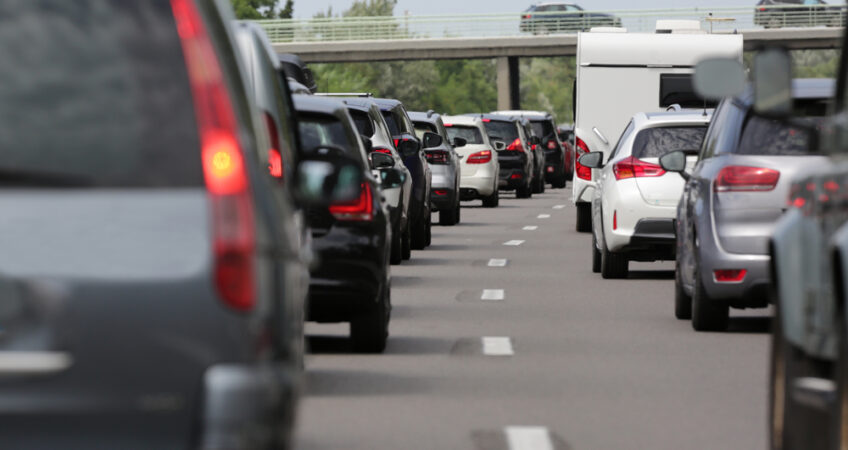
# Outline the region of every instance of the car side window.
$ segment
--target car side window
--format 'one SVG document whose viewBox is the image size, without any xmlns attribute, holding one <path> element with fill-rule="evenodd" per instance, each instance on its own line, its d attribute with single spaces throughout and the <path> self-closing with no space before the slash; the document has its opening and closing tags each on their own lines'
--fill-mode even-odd
<svg viewBox="0 0 848 450">
<path fill-rule="evenodd" d="M 720 103 L 713 115 L 701 148 L 698 158 L 699 161 L 711 158 L 715 155 L 717 147 L 721 139 L 719 134 L 722 134 L 725 123 L 727 122 L 730 111 L 728 111 L 734 107 L 726 100 Z"/>
<path fill-rule="evenodd" d="M 609 157 L 606 161 L 611 161 L 614 157 L 618 155 L 623 144 L 627 139 L 634 129 L 635 125 L 632 120 L 631 120 L 625 129 L 622 133 L 619 139 Z"/>
</svg>

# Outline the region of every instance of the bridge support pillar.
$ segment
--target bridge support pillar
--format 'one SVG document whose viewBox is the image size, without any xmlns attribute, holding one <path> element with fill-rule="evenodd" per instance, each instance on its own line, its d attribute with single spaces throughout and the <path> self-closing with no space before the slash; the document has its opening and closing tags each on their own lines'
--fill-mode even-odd
<svg viewBox="0 0 848 450">
<path fill-rule="evenodd" d="M 511 57 L 497 57 L 497 76 L 498 110 L 516 110 L 520 109 L 519 72 L 519 57 L 509 56 Z"/>
</svg>

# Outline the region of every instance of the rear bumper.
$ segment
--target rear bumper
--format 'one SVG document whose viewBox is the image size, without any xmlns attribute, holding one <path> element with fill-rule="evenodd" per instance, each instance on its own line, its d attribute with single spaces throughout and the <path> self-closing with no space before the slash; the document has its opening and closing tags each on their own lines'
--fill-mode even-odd
<svg viewBox="0 0 848 450">
<path fill-rule="evenodd" d="M 472 200 L 490 196 L 497 188 L 497 183 L 499 172 L 498 165 L 494 163 L 488 163 L 486 164 L 467 164 L 463 165 L 460 173 L 460 195 L 462 200 Z"/>
<path fill-rule="evenodd" d="M 712 300 L 726 301 L 732 306 L 739 308 L 761 308 L 769 305 L 769 269 L 770 257 L 766 255 L 733 254 L 720 251 L 701 252 L 699 266 L 703 285 L 708 297 Z M 742 282 L 724 282 L 720 283 L 715 280 L 714 270 L 743 269 L 747 272 Z"/>
<path fill-rule="evenodd" d="M 434 187 L 431 191 L 431 203 L 437 211 L 444 210 L 449 210 L 456 207 L 457 199 L 456 191 L 452 188 L 448 188 Z"/>
</svg>

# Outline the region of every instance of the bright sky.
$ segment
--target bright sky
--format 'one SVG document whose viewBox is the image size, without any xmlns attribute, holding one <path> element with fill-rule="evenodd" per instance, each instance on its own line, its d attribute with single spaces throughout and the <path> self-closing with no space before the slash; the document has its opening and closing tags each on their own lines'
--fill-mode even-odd
<svg viewBox="0 0 848 450">
<path fill-rule="evenodd" d="M 396 15 L 403 15 L 406 10 L 412 15 L 467 14 L 478 12 L 496 13 L 501 12 L 516 12 L 523 11 L 536 1 L 496 0 L 399 0 L 395 8 Z M 701 7 L 705 8 L 754 6 L 758 0 L 720 0 L 716 1 L 706 0 L 644 0 L 637 2 L 622 0 L 594 0 L 588 1 L 570 0 L 587 10 L 616 10 L 684 8 Z M 354 0 L 294 0 L 294 17 L 299 18 L 310 18 L 319 11 L 326 11 L 328 6 L 332 6 L 334 13 L 339 13 L 349 8 Z"/>
</svg>

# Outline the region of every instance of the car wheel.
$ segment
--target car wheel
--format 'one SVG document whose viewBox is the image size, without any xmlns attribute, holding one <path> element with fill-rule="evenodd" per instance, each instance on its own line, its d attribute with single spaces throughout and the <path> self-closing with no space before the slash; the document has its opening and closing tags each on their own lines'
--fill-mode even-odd
<svg viewBox="0 0 848 450">
<path fill-rule="evenodd" d="M 403 232 L 401 237 L 402 251 L 402 257 L 405 261 L 411 259 L 411 232 L 408 223 Z"/>
<path fill-rule="evenodd" d="M 488 208 L 493 208 L 499 206 L 499 192 L 496 188 L 491 195 L 483 198 L 483 207 Z"/>
<path fill-rule="evenodd" d="M 350 332 L 352 344 L 355 351 L 362 353 L 382 353 L 386 346 L 388 335 L 388 328 L 390 317 L 391 302 L 390 299 L 390 287 L 387 286 L 383 288 L 380 300 L 374 309 L 358 316 L 353 319 L 350 324 Z"/>
<path fill-rule="evenodd" d="M 603 245 L 601 251 L 601 274 L 603 279 L 622 279 L 627 277 L 629 270 L 628 268 L 629 262 L 625 254 L 612 252 L 608 250 L 607 246 L 604 239 Z"/>
<path fill-rule="evenodd" d="M 576 231 L 581 232 L 591 232 L 592 230 L 591 203 L 586 202 L 576 203 Z"/>
<path fill-rule="evenodd" d="M 458 207 L 450 209 L 446 209 L 439 211 L 439 224 L 443 226 L 451 226 L 455 225 L 458 221 Z"/>
<path fill-rule="evenodd" d="M 729 314 L 729 307 L 726 303 L 719 301 L 710 299 L 703 285 L 698 261 L 696 256 L 694 279 L 694 290 L 692 298 L 692 326 L 697 331 L 723 331 L 727 329 Z"/>
<path fill-rule="evenodd" d="M 676 318 L 682 320 L 690 320 L 692 317 L 692 299 L 684 290 L 680 276 L 680 266 L 675 260 L 675 273 L 674 290 L 675 304 L 674 313 Z"/>
<path fill-rule="evenodd" d="M 430 246 L 432 242 L 432 222 L 430 214 L 428 212 L 427 216 L 425 234 L 425 247 Z"/>
<path fill-rule="evenodd" d="M 426 222 L 424 218 L 422 218 L 416 222 L 412 224 L 411 231 L 411 248 L 415 250 L 423 250 L 426 246 Z"/>
<path fill-rule="evenodd" d="M 532 194 L 531 193 L 530 187 L 529 183 L 526 184 L 516 189 L 516 197 L 519 198 L 530 198 Z"/>
<path fill-rule="evenodd" d="M 807 448 L 796 432 L 801 429 L 799 425 L 799 407 L 793 399 L 791 386 L 794 380 L 803 375 L 803 355 L 790 343 L 786 340 L 783 331 L 780 307 L 776 303 L 774 316 L 772 320 L 771 347 L 769 389 L 769 430 L 770 448 L 776 450 L 800 448 Z"/>
<path fill-rule="evenodd" d="M 402 235 L 403 233 L 399 230 L 393 230 L 391 238 L 390 259 L 390 264 L 397 265 L 401 263 L 403 258 L 403 250 Z"/>
<path fill-rule="evenodd" d="M 567 183 L 567 176 L 563 175 L 555 181 L 555 183 L 551 185 L 555 188 L 561 189 L 566 187 Z"/>
<path fill-rule="evenodd" d="M 455 216 L 456 218 L 455 225 L 460 223 L 461 219 L 461 206 L 459 200 L 457 200 L 455 208 L 456 212 Z"/>
<path fill-rule="evenodd" d="M 597 240 L 593 232 L 592 241 L 592 273 L 601 273 L 601 253 L 597 245 Z"/>
<path fill-rule="evenodd" d="M 533 181 L 532 186 L 532 193 L 536 194 L 543 193 L 544 191 L 544 180 L 542 177 L 536 176 Z"/>
<path fill-rule="evenodd" d="M 831 437 L 831 444 L 830 448 L 843 450 L 848 447 L 848 339 L 846 339 L 846 331 L 843 323 L 840 335 L 840 349 L 836 366 L 835 374 L 836 388 L 836 398 L 830 416 L 831 420 L 829 428 Z"/>
</svg>

